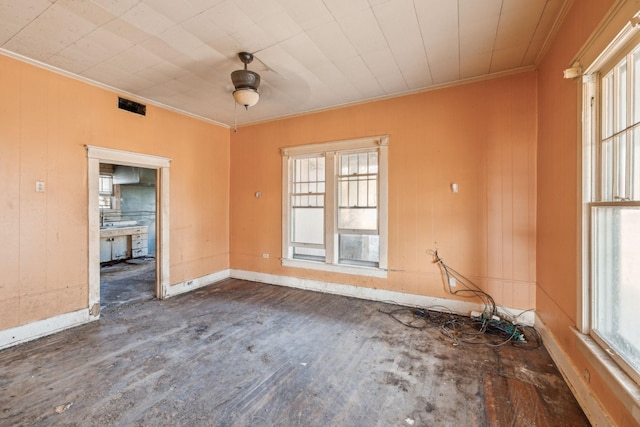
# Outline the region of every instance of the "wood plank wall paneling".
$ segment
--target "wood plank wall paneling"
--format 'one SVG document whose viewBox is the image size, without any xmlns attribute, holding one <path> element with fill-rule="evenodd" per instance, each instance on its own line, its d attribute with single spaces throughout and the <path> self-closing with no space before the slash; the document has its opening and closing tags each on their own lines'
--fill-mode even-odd
<svg viewBox="0 0 640 427">
<path fill-rule="evenodd" d="M 86 144 L 172 158 L 171 191 L 172 216 L 171 245 L 171 280 L 176 283 L 228 268 L 229 192 L 229 129 L 149 105 L 145 118 L 117 109 L 117 94 L 35 67 L 0 54 L 0 91 L 3 101 L 0 105 L 0 179 L 4 186 L 0 208 L 0 331 L 88 307 L 88 196 Z M 45 183 L 45 192 L 35 192 L 36 180 Z"/>
<path fill-rule="evenodd" d="M 448 263 L 483 286 L 502 304 L 513 304 L 522 309 L 533 308 L 535 303 L 535 223 L 536 79 L 534 71 L 502 78 L 313 114 L 243 127 L 231 137 L 231 268 L 285 275 L 436 296 L 447 296 L 438 269 L 426 251 L 437 248 Z M 387 279 L 374 279 L 283 268 L 275 254 L 281 254 L 281 202 L 280 147 L 351 138 L 377 134 L 390 134 L 389 217 L 389 273 Z M 458 182 L 459 193 L 453 194 L 450 188 L 452 182 Z M 253 195 L 255 191 L 262 191 L 263 197 L 257 200 Z M 262 259 L 263 252 L 273 254 L 269 259 Z"/>
</svg>

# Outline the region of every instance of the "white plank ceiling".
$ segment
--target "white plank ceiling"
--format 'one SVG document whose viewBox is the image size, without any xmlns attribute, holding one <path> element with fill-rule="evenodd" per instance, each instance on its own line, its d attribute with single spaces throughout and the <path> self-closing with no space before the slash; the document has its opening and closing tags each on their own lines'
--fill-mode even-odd
<svg viewBox="0 0 640 427">
<path fill-rule="evenodd" d="M 256 59 L 248 67 L 262 76 L 260 103 L 246 111 L 238 105 L 237 122 L 242 124 L 379 98 L 399 95 L 457 82 L 535 67 L 569 0 L 20 0 L 0 0 L 0 53 L 26 58 L 110 87 L 134 99 L 163 105 L 197 116 L 230 125 L 235 121 L 230 72 L 243 66 L 236 54 L 242 51 L 254 52 Z"/>
</svg>

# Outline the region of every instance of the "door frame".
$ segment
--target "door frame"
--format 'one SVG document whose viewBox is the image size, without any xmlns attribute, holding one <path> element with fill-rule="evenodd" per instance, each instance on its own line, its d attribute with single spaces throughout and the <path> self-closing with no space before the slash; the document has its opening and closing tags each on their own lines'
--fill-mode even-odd
<svg viewBox="0 0 640 427">
<path fill-rule="evenodd" d="M 169 200 L 170 167 L 171 159 L 152 155 L 86 145 L 88 164 L 88 275 L 89 282 L 88 305 L 90 316 L 95 319 L 99 318 L 100 312 L 100 235 L 99 212 L 99 181 L 100 163 L 139 167 L 156 170 L 156 273 L 155 294 L 158 299 L 163 299 L 167 296 L 170 283 L 169 240 L 170 223 Z"/>
</svg>

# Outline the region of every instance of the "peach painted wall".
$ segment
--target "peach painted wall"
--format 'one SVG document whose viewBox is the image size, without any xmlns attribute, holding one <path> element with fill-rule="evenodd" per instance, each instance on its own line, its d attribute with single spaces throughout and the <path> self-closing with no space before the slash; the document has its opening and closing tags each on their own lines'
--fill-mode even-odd
<svg viewBox="0 0 640 427">
<path fill-rule="evenodd" d="M 563 80 L 563 70 L 571 65 L 571 61 L 613 4 L 612 0 L 593 2 L 573 2 L 572 7 L 552 45 L 539 68 L 538 87 L 539 111 L 538 172 L 537 297 L 537 314 L 551 332 L 578 372 L 590 372 L 590 388 L 618 425 L 637 425 L 633 418 L 608 388 L 576 347 L 576 341 L 571 329 L 576 326 L 579 305 L 578 292 L 579 287 L 580 249 L 578 241 L 580 237 L 580 210 L 578 197 L 581 185 L 580 176 L 580 105 L 581 81 L 577 80 Z"/>
<path fill-rule="evenodd" d="M 243 127 L 231 136 L 231 267 L 235 269 L 320 280 L 439 297 L 448 297 L 438 269 L 426 251 L 437 247 L 444 261 L 472 279 L 493 295 L 499 304 L 525 309 L 533 308 L 535 303 L 536 127 L 536 72 L 527 72 L 502 78 Z M 389 133 L 389 271 L 387 280 L 283 267 L 279 259 L 281 252 L 281 147 L 368 136 Z M 459 193 L 453 194 L 450 189 L 451 182 L 459 183 Z M 270 253 L 270 259 L 263 259 L 262 253 Z M 254 196 L 256 191 L 262 191 L 261 199 Z"/>
<path fill-rule="evenodd" d="M 170 188 L 171 242 L 170 249 L 171 283 L 177 283 L 228 268 L 229 160 L 229 129 L 148 105 L 146 118 L 117 109 L 117 94 L 0 55 L 0 180 L 2 187 L 0 216 L 0 330 L 88 307 L 88 244 L 87 157 L 85 144 L 172 158 Z M 45 181 L 45 193 L 35 193 L 35 181 Z"/>
</svg>

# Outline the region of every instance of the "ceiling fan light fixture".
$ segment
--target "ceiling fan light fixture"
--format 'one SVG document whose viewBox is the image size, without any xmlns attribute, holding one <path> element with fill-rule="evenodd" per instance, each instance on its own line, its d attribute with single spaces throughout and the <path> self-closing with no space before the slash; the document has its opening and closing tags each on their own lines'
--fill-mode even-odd
<svg viewBox="0 0 640 427">
<path fill-rule="evenodd" d="M 260 75 L 254 71 L 247 70 L 247 64 L 251 63 L 253 59 L 253 55 L 246 52 L 241 52 L 238 56 L 244 64 L 244 69 L 231 72 L 231 78 L 235 89 L 233 93 L 234 98 L 237 103 L 243 106 L 247 109 L 250 107 L 255 105 L 259 100 L 259 95 L 258 88 L 260 84 Z"/>
<path fill-rule="evenodd" d="M 247 109 L 252 106 L 256 105 L 259 100 L 259 94 L 256 90 L 249 88 L 242 88 L 234 91 L 233 94 L 235 100 L 238 104 L 243 106 Z"/>
</svg>

